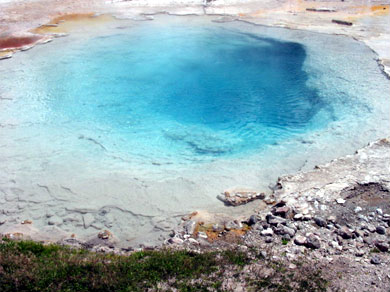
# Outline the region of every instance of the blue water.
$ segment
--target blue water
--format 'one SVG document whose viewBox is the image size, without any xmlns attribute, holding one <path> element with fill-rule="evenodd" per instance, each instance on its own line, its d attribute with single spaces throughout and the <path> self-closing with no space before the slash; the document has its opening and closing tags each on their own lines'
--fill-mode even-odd
<svg viewBox="0 0 390 292">
<path fill-rule="evenodd" d="M 110 135 L 118 135 L 119 148 L 127 149 L 136 154 L 157 157 L 166 155 L 193 160 L 198 160 L 226 155 L 238 155 L 262 148 L 296 134 L 326 125 L 332 118 L 331 107 L 322 100 L 315 88 L 307 87 L 307 74 L 303 69 L 306 53 L 304 46 L 294 42 L 287 42 L 216 27 L 196 27 L 164 26 L 160 28 L 131 30 L 123 33 L 90 39 L 83 47 L 65 51 L 43 67 L 42 75 L 46 78 L 48 96 L 47 105 L 51 114 L 47 118 L 58 122 L 58 119 L 70 119 L 73 123 L 88 124 L 109 129 Z M 322 118 L 313 123 L 313 117 L 322 110 Z"/>
</svg>

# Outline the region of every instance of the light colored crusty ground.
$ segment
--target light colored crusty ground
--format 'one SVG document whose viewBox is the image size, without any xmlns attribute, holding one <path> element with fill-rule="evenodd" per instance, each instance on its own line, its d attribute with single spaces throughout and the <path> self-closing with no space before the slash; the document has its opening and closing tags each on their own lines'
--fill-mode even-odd
<svg viewBox="0 0 390 292">
<path fill-rule="evenodd" d="M 240 19 L 264 25 L 277 26 L 327 33 L 348 35 L 364 42 L 377 53 L 388 74 L 390 63 L 390 27 L 389 0 L 378 0 L 366 2 L 363 6 L 361 1 L 352 0 L 346 1 L 335 1 L 269 0 L 261 1 L 239 0 L 215 0 L 205 5 L 206 1 L 198 0 L 135 0 L 131 1 L 109 0 L 91 0 L 87 1 L 65 0 L 2 0 L 0 4 L 0 37 L 12 34 L 22 34 L 40 25 L 47 23 L 53 18 L 61 14 L 78 13 L 109 13 L 122 17 L 132 17 L 144 13 L 168 12 L 174 14 L 218 14 L 231 15 Z M 332 23 L 333 19 L 342 20 L 352 22 L 353 26 L 348 26 Z M 324 12 L 306 11 L 310 8 L 332 10 L 332 12 Z"/>
</svg>

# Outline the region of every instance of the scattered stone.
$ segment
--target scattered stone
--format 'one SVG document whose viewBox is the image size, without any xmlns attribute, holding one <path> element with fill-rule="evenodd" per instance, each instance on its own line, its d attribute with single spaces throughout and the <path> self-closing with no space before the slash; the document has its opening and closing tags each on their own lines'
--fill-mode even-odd
<svg viewBox="0 0 390 292">
<path fill-rule="evenodd" d="M 269 214 L 269 215 L 266 216 L 267 223 L 273 225 L 273 226 L 277 226 L 278 224 L 282 224 L 286 222 L 286 219 L 279 217 L 274 216 Z"/>
<path fill-rule="evenodd" d="M 351 22 L 342 20 L 332 19 L 332 23 L 340 24 L 341 25 L 351 26 L 354 24 Z"/>
<path fill-rule="evenodd" d="M 299 235 L 297 235 L 294 240 L 294 243 L 301 246 L 301 245 L 305 245 L 307 241 L 306 237 Z"/>
<path fill-rule="evenodd" d="M 375 255 L 371 258 L 370 262 L 375 265 L 378 265 L 382 263 L 380 262 L 382 262 L 380 257 L 377 255 Z"/>
<path fill-rule="evenodd" d="M 225 228 L 228 232 L 229 231 L 233 229 L 242 229 L 243 227 L 242 223 L 237 220 L 231 220 L 233 221 L 229 221 L 225 223 Z"/>
<path fill-rule="evenodd" d="M 314 221 L 318 226 L 322 227 L 326 227 L 327 223 L 328 222 L 324 219 L 320 217 L 316 217 L 315 216 Z"/>
<path fill-rule="evenodd" d="M 367 224 L 367 226 L 366 227 L 369 232 L 374 233 L 376 230 L 375 226 L 374 226 L 371 224 Z"/>
<path fill-rule="evenodd" d="M 355 252 L 355 256 L 360 257 L 364 256 L 365 252 L 364 250 L 358 250 Z"/>
<path fill-rule="evenodd" d="M 282 218 L 286 218 L 288 213 L 289 213 L 290 209 L 289 207 L 285 206 L 281 207 L 279 207 L 274 210 L 273 213 L 274 215 L 284 217 Z"/>
<path fill-rule="evenodd" d="M 383 215 L 383 212 L 381 208 L 377 208 L 376 210 L 377 214 L 382 215 Z"/>
<path fill-rule="evenodd" d="M 342 227 L 335 232 L 342 237 L 344 239 L 351 239 L 353 237 L 353 233 L 345 226 Z"/>
<path fill-rule="evenodd" d="M 382 234 L 382 235 L 386 234 L 386 228 L 383 226 L 378 226 L 376 227 L 376 231 L 378 234 Z"/>
<path fill-rule="evenodd" d="M 208 237 L 206 233 L 204 232 L 198 232 L 198 237 L 200 238 L 207 239 Z"/>
<path fill-rule="evenodd" d="M 345 199 L 340 198 L 336 199 L 336 202 L 339 204 L 343 204 L 347 201 L 343 200 Z"/>
<path fill-rule="evenodd" d="M 177 237 L 172 237 L 174 238 L 171 238 L 167 241 L 172 244 L 176 244 L 180 245 L 183 244 L 184 241 L 181 239 Z"/>
<path fill-rule="evenodd" d="M 258 221 L 258 219 L 256 215 L 251 215 L 248 221 L 248 225 L 251 226 L 257 223 Z"/>
<path fill-rule="evenodd" d="M 273 242 L 273 238 L 271 237 L 266 237 L 265 242 L 266 243 L 272 243 Z"/>
<path fill-rule="evenodd" d="M 321 246 L 319 238 L 313 234 L 310 234 L 306 239 L 306 241 L 305 246 L 309 248 L 315 249 L 319 249 Z"/>
<path fill-rule="evenodd" d="M 358 213 L 362 211 L 363 209 L 359 206 L 357 206 L 354 211 L 356 213 Z"/>
<path fill-rule="evenodd" d="M 299 214 L 301 213 L 297 214 L 293 217 L 294 219 L 294 220 L 298 221 L 303 219 L 303 214 Z"/>
<path fill-rule="evenodd" d="M 196 222 L 193 220 L 189 220 L 185 222 L 183 227 L 185 232 L 188 234 L 192 235 L 195 231 L 196 226 Z"/>
<path fill-rule="evenodd" d="M 265 198 L 265 194 L 254 191 L 238 190 L 235 190 L 231 191 L 226 191 L 223 193 L 223 197 L 218 197 L 222 200 L 227 204 L 234 206 L 242 205 L 254 200 L 259 199 L 263 199 Z"/>
<path fill-rule="evenodd" d="M 286 226 L 281 225 L 283 226 L 279 227 L 278 226 L 277 232 L 278 234 L 285 235 L 289 235 L 290 237 L 294 237 L 294 236 L 296 232 L 294 229 Z"/>
<path fill-rule="evenodd" d="M 264 230 L 259 233 L 263 236 L 272 236 L 274 233 L 272 229 L 270 228 L 268 228 Z"/>
<path fill-rule="evenodd" d="M 32 221 L 27 219 L 28 220 L 24 220 L 20 223 L 23 224 L 32 224 Z"/>
<path fill-rule="evenodd" d="M 376 242 L 375 245 L 379 250 L 383 252 L 387 252 L 389 249 L 389 244 L 384 242 Z"/>
<path fill-rule="evenodd" d="M 337 217 L 332 215 L 328 217 L 327 220 L 329 222 L 334 223 L 332 224 L 336 223 L 337 218 L 335 218 Z"/>
<path fill-rule="evenodd" d="M 110 238 L 112 237 L 112 233 L 110 231 L 106 230 L 102 231 L 98 233 L 98 238 L 103 239 L 105 240 Z"/>
</svg>

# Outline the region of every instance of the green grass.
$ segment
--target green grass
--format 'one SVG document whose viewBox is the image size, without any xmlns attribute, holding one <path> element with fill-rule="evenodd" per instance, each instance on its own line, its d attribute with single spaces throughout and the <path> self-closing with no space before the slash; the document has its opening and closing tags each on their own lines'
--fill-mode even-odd
<svg viewBox="0 0 390 292">
<path fill-rule="evenodd" d="M 168 291 L 173 288 L 183 291 L 229 291 L 223 288 L 223 282 L 226 271 L 230 271 L 236 278 L 244 273 L 243 268 L 249 264 L 258 263 L 265 266 L 269 265 L 265 259 L 260 260 L 246 252 L 231 250 L 198 253 L 187 251 L 180 251 L 166 250 L 137 252 L 127 256 L 123 256 L 111 254 L 102 254 L 55 245 L 45 245 L 30 241 L 14 241 L 4 240 L 0 245 L 0 292 L 23 291 L 56 292 L 82 292 L 86 291 L 99 292 L 113 291 L 117 292 L 126 291 L 146 291 L 150 288 L 154 288 L 154 291 Z M 280 287 L 295 288 L 289 284 L 297 282 L 286 274 L 286 270 L 281 263 L 271 277 L 264 278 L 257 275 L 249 275 L 247 284 L 259 292 L 258 288 L 266 288 L 270 291 L 285 291 Z M 309 289 L 295 291 L 324 291 L 316 288 L 321 275 L 309 273 L 308 277 L 304 276 L 298 282 Z M 169 287 L 164 290 L 160 287 Z"/>
</svg>

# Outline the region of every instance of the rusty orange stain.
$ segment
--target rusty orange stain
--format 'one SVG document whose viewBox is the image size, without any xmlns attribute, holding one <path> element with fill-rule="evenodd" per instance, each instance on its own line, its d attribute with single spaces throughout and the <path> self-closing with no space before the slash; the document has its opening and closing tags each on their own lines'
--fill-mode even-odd
<svg viewBox="0 0 390 292">
<path fill-rule="evenodd" d="M 28 36 L 18 37 L 8 36 L 10 37 L 0 38 L 0 50 L 11 49 L 18 48 L 36 43 L 42 37 L 38 36 Z"/>
<path fill-rule="evenodd" d="M 115 19 L 109 15 L 101 15 L 97 16 L 93 13 L 87 13 L 79 14 L 75 14 L 68 14 L 60 15 L 54 18 L 48 23 L 36 28 L 30 31 L 33 33 L 40 34 L 52 34 L 67 33 L 75 29 L 88 25 L 95 24 L 109 21 Z"/>
</svg>

